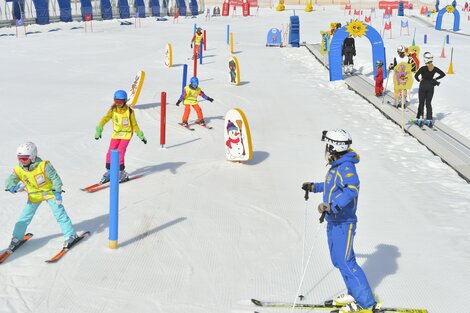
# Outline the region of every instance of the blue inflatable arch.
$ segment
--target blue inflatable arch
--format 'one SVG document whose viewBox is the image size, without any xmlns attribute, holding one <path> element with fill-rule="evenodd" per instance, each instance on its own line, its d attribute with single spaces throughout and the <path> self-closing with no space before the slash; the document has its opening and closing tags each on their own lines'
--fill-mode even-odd
<svg viewBox="0 0 470 313">
<path fill-rule="evenodd" d="M 440 10 L 437 17 L 435 27 L 436 30 L 442 30 L 442 19 L 444 14 L 447 13 L 447 9 L 448 7 L 452 7 L 453 11 L 454 19 L 453 31 L 457 31 L 459 30 L 460 20 L 460 15 L 457 9 L 454 7 L 450 5 L 449 5 Z"/>
<path fill-rule="evenodd" d="M 342 80 L 343 75 L 342 68 L 342 45 L 344 41 L 349 35 L 345 26 L 335 32 L 331 41 L 329 55 L 329 65 L 330 81 Z M 374 77 L 376 76 L 377 72 L 375 64 L 380 59 L 383 63 L 383 75 L 385 79 L 387 77 L 387 73 L 384 44 L 381 35 L 372 27 L 366 24 L 366 31 L 365 35 L 369 40 L 372 46 L 372 50 Z"/>
</svg>

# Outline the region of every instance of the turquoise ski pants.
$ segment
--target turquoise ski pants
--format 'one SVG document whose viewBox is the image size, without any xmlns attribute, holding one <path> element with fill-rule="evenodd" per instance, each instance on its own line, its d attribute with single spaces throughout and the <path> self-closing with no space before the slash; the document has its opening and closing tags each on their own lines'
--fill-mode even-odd
<svg viewBox="0 0 470 313">
<path fill-rule="evenodd" d="M 75 233 L 71 220 L 67 214 L 63 205 L 55 203 L 55 198 L 51 199 L 43 202 L 47 202 L 56 220 L 60 226 L 62 232 L 65 238 L 67 238 L 74 235 Z M 13 233 L 13 237 L 19 239 L 23 239 L 26 232 L 27 227 L 31 222 L 38 208 L 42 202 L 34 203 L 28 201 L 25 206 L 14 228 Z"/>
</svg>

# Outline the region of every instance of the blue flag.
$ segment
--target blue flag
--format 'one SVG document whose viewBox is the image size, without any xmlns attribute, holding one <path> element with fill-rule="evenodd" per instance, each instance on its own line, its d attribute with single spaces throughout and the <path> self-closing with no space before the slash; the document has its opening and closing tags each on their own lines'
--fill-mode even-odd
<svg viewBox="0 0 470 313">
<path fill-rule="evenodd" d="M 401 22 L 401 27 L 404 28 L 408 28 L 408 20 L 404 21 L 403 19 Z"/>
</svg>

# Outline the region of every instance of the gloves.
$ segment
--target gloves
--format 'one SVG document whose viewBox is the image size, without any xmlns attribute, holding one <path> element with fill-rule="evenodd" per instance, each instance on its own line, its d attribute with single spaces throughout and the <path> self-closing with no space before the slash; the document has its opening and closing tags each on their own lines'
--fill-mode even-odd
<svg viewBox="0 0 470 313">
<path fill-rule="evenodd" d="M 14 186 L 12 186 L 7 189 L 5 189 L 5 191 L 9 191 L 11 193 L 16 193 L 19 189 L 21 186 L 20 182 L 19 184 L 18 184 Z"/>
<path fill-rule="evenodd" d="M 191 43 L 190 47 L 193 48 L 193 43 Z"/>
<path fill-rule="evenodd" d="M 95 140 L 97 140 L 101 138 L 102 130 L 103 132 L 103 127 L 99 125 L 97 127 L 96 125 Z"/>
<path fill-rule="evenodd" d="M 180 106 L 179 105 L 181 102 L 181 100 L 179 100 L 176 102 L 176 106 Z"/>
<path fill-rule="evenodd" d="M 356 56 L 356 52 L 354 50 L 353 55 L 354 56 Z"/>
<path fill-rule="evenodd" d="M 214 100 L 213 98 L 209 97 L 206 99 L 211 102 L 215 101 Z"/>
<path fill-rule="evenodd" d="M 434 86 L 439 86 L 440 84 L 440 82 L 435 79 L 434 80 L 433 78 L 432 83 Z"/>
<path fill-rule="evenodd" d="M 314 192 L 314 183 L 310 182 L 304 182 L 302 185 L 302 189 L 309 192 Z"/>
<path fill-rule="evenodd" d="M 323 202 L 319 204 L 317 210 L 318 208 L 318 212 L 321 214 L 324 212 L 328 213 L 326 214 L 331 214 L 332 212 L 335 214 L 339 213 L 340 209 L 337 205 L 333 206 L 330 204 Z"/>
<path fill-rule="evenodd" d="M 62 197 L 61 195 L 62 191 L 60 192 L 58 192 L 54 191 L 55 203 L 59 205 L 62 204 Z"/>
<path fill-rule="evenodd" d="M 142 131 L 141 131 L 137 133 L 137 135 L 139 138 L 141 140 L 145 143 L 143 144 L 147 144 L 147 141 Z"/>
<path fill-rule="evenodd" d="M 394 66 L 394 64 L 392 63 L 390 63 L 389 68 L 389 70 L 393 70 Z"/>
</svg>

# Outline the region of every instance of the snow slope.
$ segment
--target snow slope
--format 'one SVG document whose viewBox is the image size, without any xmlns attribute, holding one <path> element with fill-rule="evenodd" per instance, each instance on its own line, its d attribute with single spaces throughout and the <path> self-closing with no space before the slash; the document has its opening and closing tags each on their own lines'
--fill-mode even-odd
<svg viewBox="0 0 470 313">
<path fill-rule="evenodd" d="M 30 27 L 41 32 L 24 38 L 1 37 L 3 67 L 1 116 L 0 131 L 4 135 L 0 152 L 0 177 L 7 177 L 16 163 L 15 150 L 20 143 L 31 140 L 37 144 L 40 156 L 51 161 L 64 181 L 64 204 L 78 231 L 90 230 L 93 234 L 56 265 L 43 263 L 60 248 L 63 238 L 46 204 L 41 206 L 28 230 L 36 236 L 0 267 L 0 312 L 253 312 L 249 298 L 294 301 L 306 261 L 312 251 L 301 290 L 306 302 L 319 302 L 345 291 L 339 272 L 330 265 L 324 225 L 319 225 L 315 208 L 321 197 L 314 194 L 306 204 L 300 187 L 303 181 L 322 181 L 326 171 L 321 136 L 323 129 L 346 128 L 351 132 L 356 151 L 361 155 L 358 171 L 362 182 L 355 250 L 374 290 L 387 306 L 424 307 L 433 313 L 463 311 L 466 305 L 455 299 L 464 299 L 469 291 L 469 186 L 456 173 L 414 139 L 401 133 L 400 129 L 340 82 L 329 83 L 327 73 L 304 48 L 265 48 L 267 29 L 287 24 L 292 11 L 260 10 L 260 16 L 211 19 L 181 19 L 179 24 L 142 19 L 142 28 L 120 26 L 117 21 L 95 22 L 93 34 L 69 29 L 79 23 Z M 149 142 L 145 145 L 134 137 L 125 156 L 128 173 L 146 176 L 120 186 L 119 250 L 108 250 L 108 191 L 85 195 L 79 188 L 97 181 L 104 170 L 104 160 L 112 125 L 106 125 L 102 141 L 93 140 L 94 128 L 111 103 L 114 90 L 128 87 L 136 71 L 144 68 L 147 77 L 136 110 L 137 119 Z M 203 65 L 199 69 L 200 86 L 215 102 L 200 102 L 205 116 L 214 129 L 197 128 L 193 133 L 177 125 L 183 110 L 173 105 L 180 94 L 182 65 L 192 53 L 189 46 L 194 22 L 208 30 L 208 45 Z M 253 137 L 254 159 L 244 164 L 230 163 L 224 160 L 224 116 L 228 109 L 240 106 L 247 115 Z M 345 20 L 342 10 L 328 7 L 307 14 L 299 9 L 302 41 L 319 42 L 319 31 L 327 28 L 330 21 Z M 27 195 L 2 193 L 0 245 L 7 247 L 16 220 Z M 234 33 L 236 54 L 241 66 L 241 87 L 228 85 L 229 50 L 224 38 L 228 22 Z M 160 91 L 167 91 L 167 148 L 159 147 Z M 462 130 L 470 111 L 453 96 L 447 102 Z M 162 62 L 166 43 L 172 42 L 175 68 L 167 69 Z M 451 95 L 449 79 L 436 94 L 436 104 L 443 93 Z M 358 47 L 358 65 L 367 54 L 366 48 Z M 468 47 L 470 39 L 460 38 L 462 47 Z M 459 70 L 456 80 L 470 78 Z M 392 53 L 396 42 L 386 42 Z M 460 59 L 462 69 L 470 64 Z M 60 31 L 46 32 L 60 26 Z"/>
</svg>

